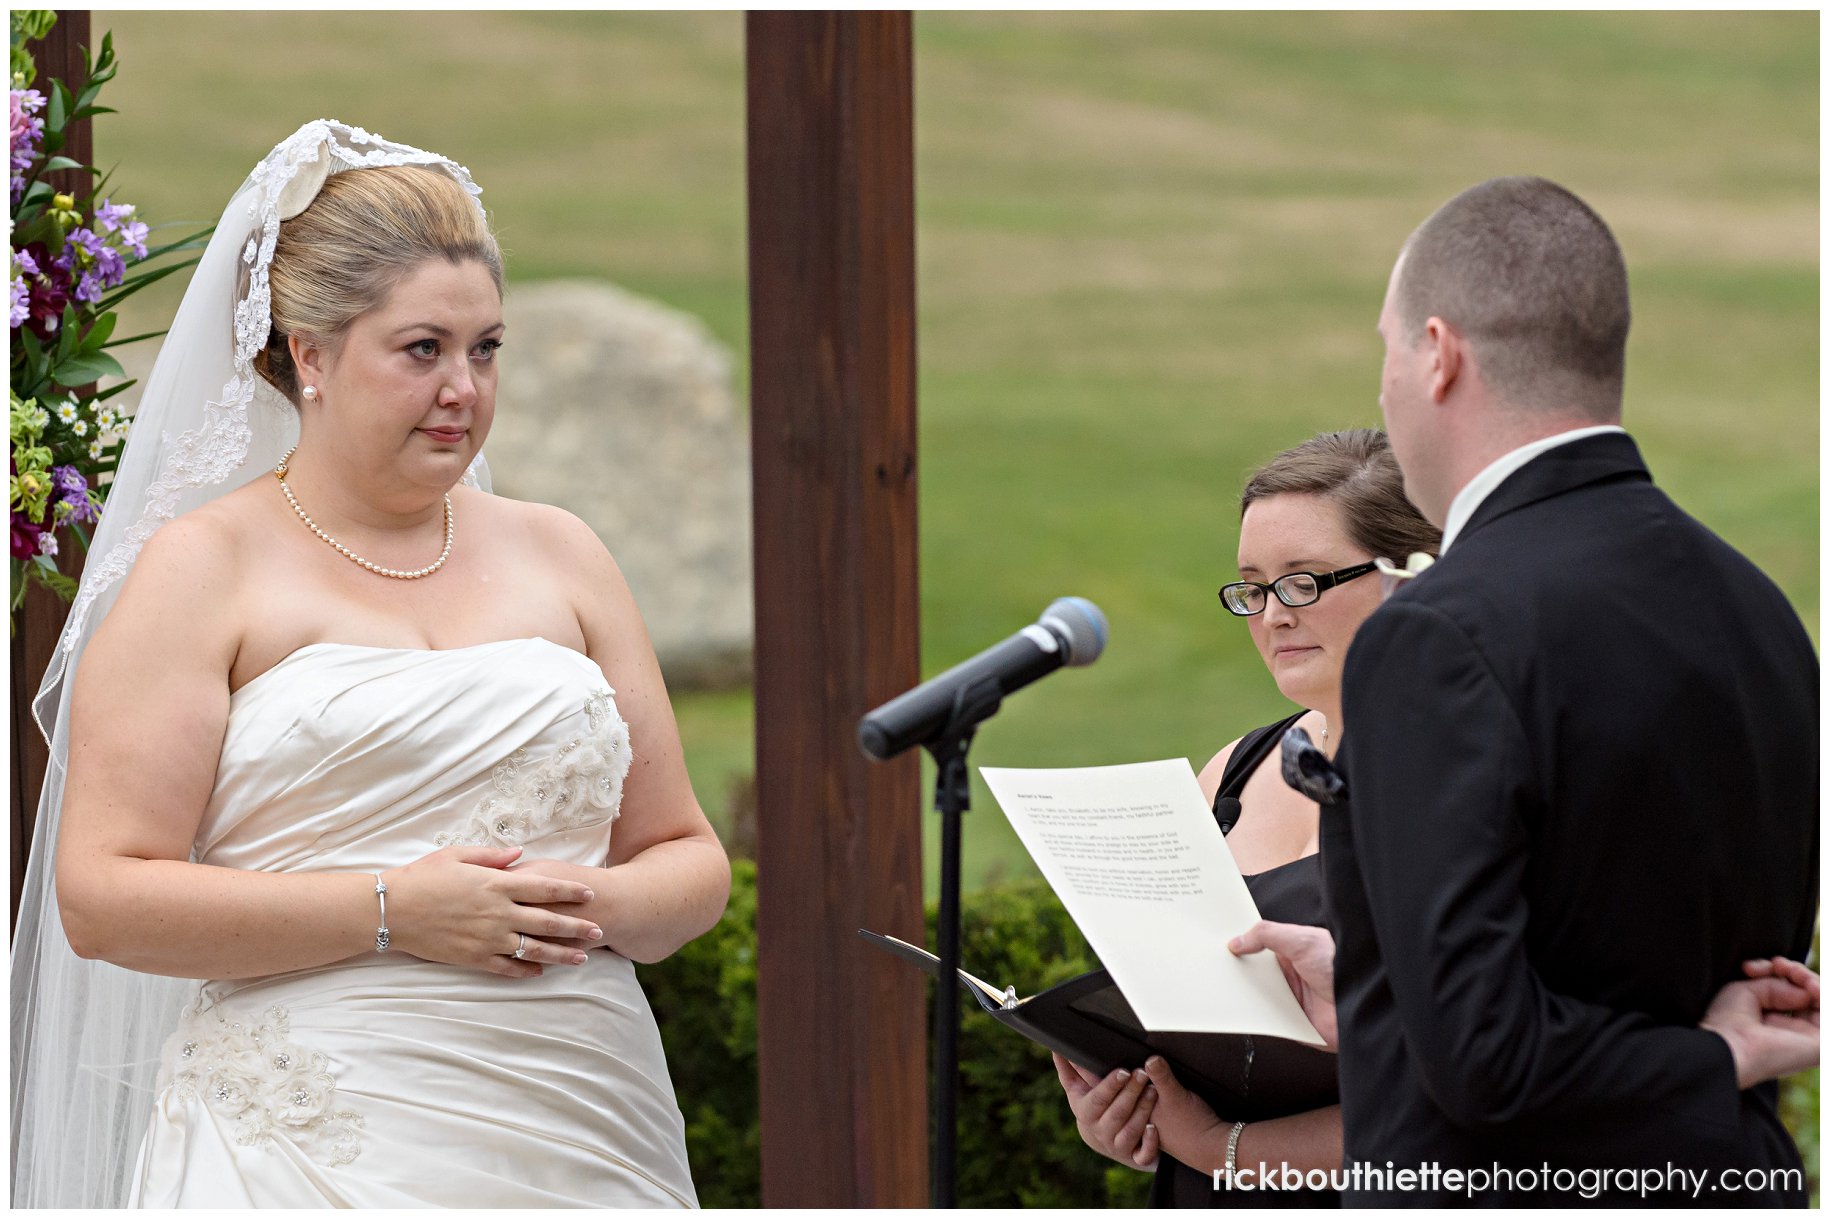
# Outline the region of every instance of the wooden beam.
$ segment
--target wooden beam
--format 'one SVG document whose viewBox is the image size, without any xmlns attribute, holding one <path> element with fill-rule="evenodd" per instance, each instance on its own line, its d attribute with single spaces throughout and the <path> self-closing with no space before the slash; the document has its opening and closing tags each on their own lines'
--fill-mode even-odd
<svg viewBox="0 0 1830 1219">
<path fill-rule="evenodd" d="M 888 765 L 868 762 L 855 741 L 859 716 L 919 680 L 916 545 L 913 151 L 910 14 L 767 11 L 747 16 L 747 107 L 755 585 L 758 832 L 759 1057 L 763 1203 L 767 1206 L 915 1206 L 926 1199 L 926 991 L 920 974 L 859 941 L 859 926 L 923 942 L 920 771 L 912 753 Z"/>
<path fill-rule="evenodd" d="M 11 806 L 9 820 L 11 863 L 9 931 L 15 924 L 49 750 L 31 714 L 31 706 L 67 616 L 68 606 L 42 586 L 31 586 L 15 619 L 16 629 L 11 638 L 12 752 Z M 59 10 L 56 23 L 43 41 L 27 44 L 36 64 L 38 86 L 42 91 L 53 78 L 73 83 L 83 80 L 83 47 L 90 45 L 90 12 L 86 10 Z M 73 120 L 66 128 L 65 156 L 93 165 L 92 119 Z M 70 171 L 61 171 L 48 177 L 60 189 L 86 190 L 89 180 Z M 80 556 L 60 555 L 60 567 L 72 576 L 80 574 Z"/>
</svg>

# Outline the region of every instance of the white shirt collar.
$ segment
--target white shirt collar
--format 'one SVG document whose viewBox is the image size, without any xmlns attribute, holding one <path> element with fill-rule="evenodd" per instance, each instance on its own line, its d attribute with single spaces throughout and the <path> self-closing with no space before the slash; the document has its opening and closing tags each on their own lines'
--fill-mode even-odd
<svg viewBox="0 0 1830 1219">
<path fill-rule="evenodd" d="M 1465 527 L 1483 501 L 1512 474 L 1536 457 L 1558 446 L 1591 436 L 1613 433 L 1624 433 L 1625 429 L 1617 425 L 1601 425 L 1575 429 L 1537 440 L 1515 449 L 1495 460 L 1474 476 L 1457 494 L 1450 505 L 1441 540 L 1440 553 L 1446 553 L 1453 541 Z"/>
</svg>

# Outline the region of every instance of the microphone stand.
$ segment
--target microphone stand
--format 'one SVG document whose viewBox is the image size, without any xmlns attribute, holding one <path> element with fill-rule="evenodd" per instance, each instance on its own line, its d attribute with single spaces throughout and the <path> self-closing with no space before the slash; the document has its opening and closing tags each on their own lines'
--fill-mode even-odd
<svg viewBox="0 0 1830 1219">
<path fill-rule="evenodd" d="M 939 968 L 935 998 L 936 1031 L 933 1068 L 936 1105 L 930 1193 L 932 1207 L 954 1208 L 958 1069 L 960 920 L 960 869 L 962 814 L 969 808 L 970 788 L 966 754 L 979 724 L 998 711 L 1002 695 L 997 680 L 987 679 L 958 691 L 947 722 L 939 733 L 923 745 L 936 761 L 935 807 L 942 817 L 941 868 L 937 933 Z"/>
</svg>

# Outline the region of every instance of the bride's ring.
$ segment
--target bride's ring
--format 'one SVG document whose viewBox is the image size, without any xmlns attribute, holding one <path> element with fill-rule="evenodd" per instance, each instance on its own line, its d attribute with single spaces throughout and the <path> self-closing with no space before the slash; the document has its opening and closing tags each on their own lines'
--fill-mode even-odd
<svg viewBox="0 0 1830 1219">
<path fill-rule="evenodd" d="M 514 958 L 518 960 L 524 959 L 525 947 L 525 934 L 517 933 L 517 945 L 513 953 Z"/>
</svg>

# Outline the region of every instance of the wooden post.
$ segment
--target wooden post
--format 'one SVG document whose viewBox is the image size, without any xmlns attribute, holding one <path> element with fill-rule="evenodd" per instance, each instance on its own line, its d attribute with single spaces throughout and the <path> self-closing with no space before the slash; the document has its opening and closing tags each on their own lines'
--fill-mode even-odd
<svg viewBox="0 0 1830 1219">
<path fill-rule="evenodd" d="M 868 762 L 855 741 L 859 716 L 919 680 L 916 545 L 913 157 L 910 14 L 766 11 L 747 16 L 747 115 L 755 564 L 758 835 L 759 1057 L 763 1203 L 767 1206 L 915 1206 L 926 1202 L 925 984 L 919 972 L 862 943 L 860 926 L 923 942 L 920 771 L 913 753 L 887 765 Z"/>
<path fill-rule="evenodd" d="M 30 588 L 17 616 L 17 632 L 11 637 L 12 773 L 10 832 L 11 872 L 9 928 L 16 924 L 19 901 L 49 752 L 31 713 L 31 699 L 36 694 L 67 615 L 68 606 L 40 585 Z M 90 12 L 86 10 L 59 10 L 56 23 L 43 41 L 28 44 L 36 65 L 40 89 L 51 79 L 80 82 L 83 70 L 82 48 L 90 45 Z M 93 165 L 92 121 L 86 118 L 69 123 L 63 155 Z M 49 176 L 60 189 L 86 189 L 89 180 L 67 170 Z M 79 555 L 60 556 L 60 566 L 72 576 L 80 575 Z"/>
</svg>

